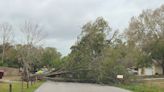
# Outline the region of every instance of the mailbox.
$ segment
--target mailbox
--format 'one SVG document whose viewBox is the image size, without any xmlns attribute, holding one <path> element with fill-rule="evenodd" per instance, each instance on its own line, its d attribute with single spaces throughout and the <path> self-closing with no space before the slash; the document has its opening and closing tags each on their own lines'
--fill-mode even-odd
<svg viewBox="0 0 164 92">
<path fill-rule="evenodd" d="M 4 74 L 4 71 L 2 70 L 0 70 L 0 78 L 1 80 Z"/>
</svg>

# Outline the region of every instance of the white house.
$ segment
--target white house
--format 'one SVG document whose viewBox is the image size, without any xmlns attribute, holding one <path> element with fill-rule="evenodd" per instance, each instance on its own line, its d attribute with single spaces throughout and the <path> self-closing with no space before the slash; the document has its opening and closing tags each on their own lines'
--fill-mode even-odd
<svg viewBox="0 0 164 92">
<path fill-rule="evenodd" d="M 161 66 L 156 62 L 153 62 L 152 66 L 150 67 L 139 68 L 138 71 L 138 75 L 142 76 L 155 75 L 159 75 L 163 74 L 163 70 Z"/>
</svg>

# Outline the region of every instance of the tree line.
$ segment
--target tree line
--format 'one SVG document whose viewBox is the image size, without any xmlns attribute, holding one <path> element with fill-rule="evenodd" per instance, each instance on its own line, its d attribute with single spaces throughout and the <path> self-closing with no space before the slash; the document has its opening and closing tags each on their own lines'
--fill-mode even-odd
<svg viewBox="0 0 164 92">
<path fill-rule="evenodd" d="M 36 71 L 44 66 L 48 67 L 49 68 L 55 67 L 59 67 L 60 63 L 61 55 L 57 50 L 56 48 L 50 47 L 43 47 L 42 44 L 43 40 L 45 39 L 42 33 L 43 33 L 41 27 L 37 24 L 33 22 L 29 21 L 25 21 L 19 29 L 19 32 L 16 33 L 21 33 L 21 35 L 19 35 L 15 34 L 18 38 L 21 37 L 20 42 L 22 43 L 14 43 L 15 38 L 14 34 L 15 31 L 12 25 L 8 23 L 1 23 L 0 26 L 1 39 L 0 50 L 0 55 L 1 55 L 0 59 L 0 64 L 1 66 L 12 67 L 18 68 L 26 66 L 28 69 L 26 70 L 32 71 Z"/>
<path fill-rule="evenodd" d="M 36 47 L 32 46 L 32 52 L 29 54 L 31 54 L 30 58 L 33 59 L 29 63 L 31 67 L 31 68 L 35 68 L 30 71 L 35 71 L 39 69 L 44 67 L 45 65 L 48 68 L 59 67 L 60 63 L 59 61 L 61 60 L 61 54 L 55 49 L 57 48 L 49 47 L 44 47 L 46 48 L 40 47 Z M 1 63 L 1 66 L 12 67 L 16 68 L 20 68 L 22 67 L 21 54 L 21 50 L 27 48 L 27 45 L 18 44 L 14 45 L 12 45 L 8 43 L 6 43 L 6 47 L 7 47 L 5 52 L 4 59 L 3 63 Z M 2 45 L 0 45 L 0 51 L 2 54 Z"/>
</svg>

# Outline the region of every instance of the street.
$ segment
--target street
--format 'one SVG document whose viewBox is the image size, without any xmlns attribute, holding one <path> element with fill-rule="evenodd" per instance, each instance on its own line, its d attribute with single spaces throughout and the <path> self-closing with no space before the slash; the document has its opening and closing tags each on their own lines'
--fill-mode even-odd
<svg viewBox="0 0 164 92">
<path fill-rule="evenodd" d="M 131 92 L 120 88 L 119 88 L 111 86 L 103 86 L 96 84 L 79 83 L 75 83 L 59 82 L 53 82 L 49 81 L 45 83 L 38 88 L 35 92 Z"/>
</svg>

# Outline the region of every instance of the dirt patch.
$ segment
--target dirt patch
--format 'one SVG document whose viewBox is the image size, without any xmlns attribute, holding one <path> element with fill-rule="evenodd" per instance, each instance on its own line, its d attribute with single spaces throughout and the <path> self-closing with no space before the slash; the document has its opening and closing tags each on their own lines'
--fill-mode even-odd
<svg viewBox="0 0 164 92">
<path fill-rule="evenodd" d="M 0 67 L 0 70 L 4 70 L 4 76 L 19 76 L 20 74 L 19 69 L 15 68 L 4 67 Z"/>
<path fill-rule="evenodd" d="M 15 81 L 20 81 L 21 80 L 21 76 L 7 76 L 3 77 L 4 80 L 8 80 Z"/>
</svg>

